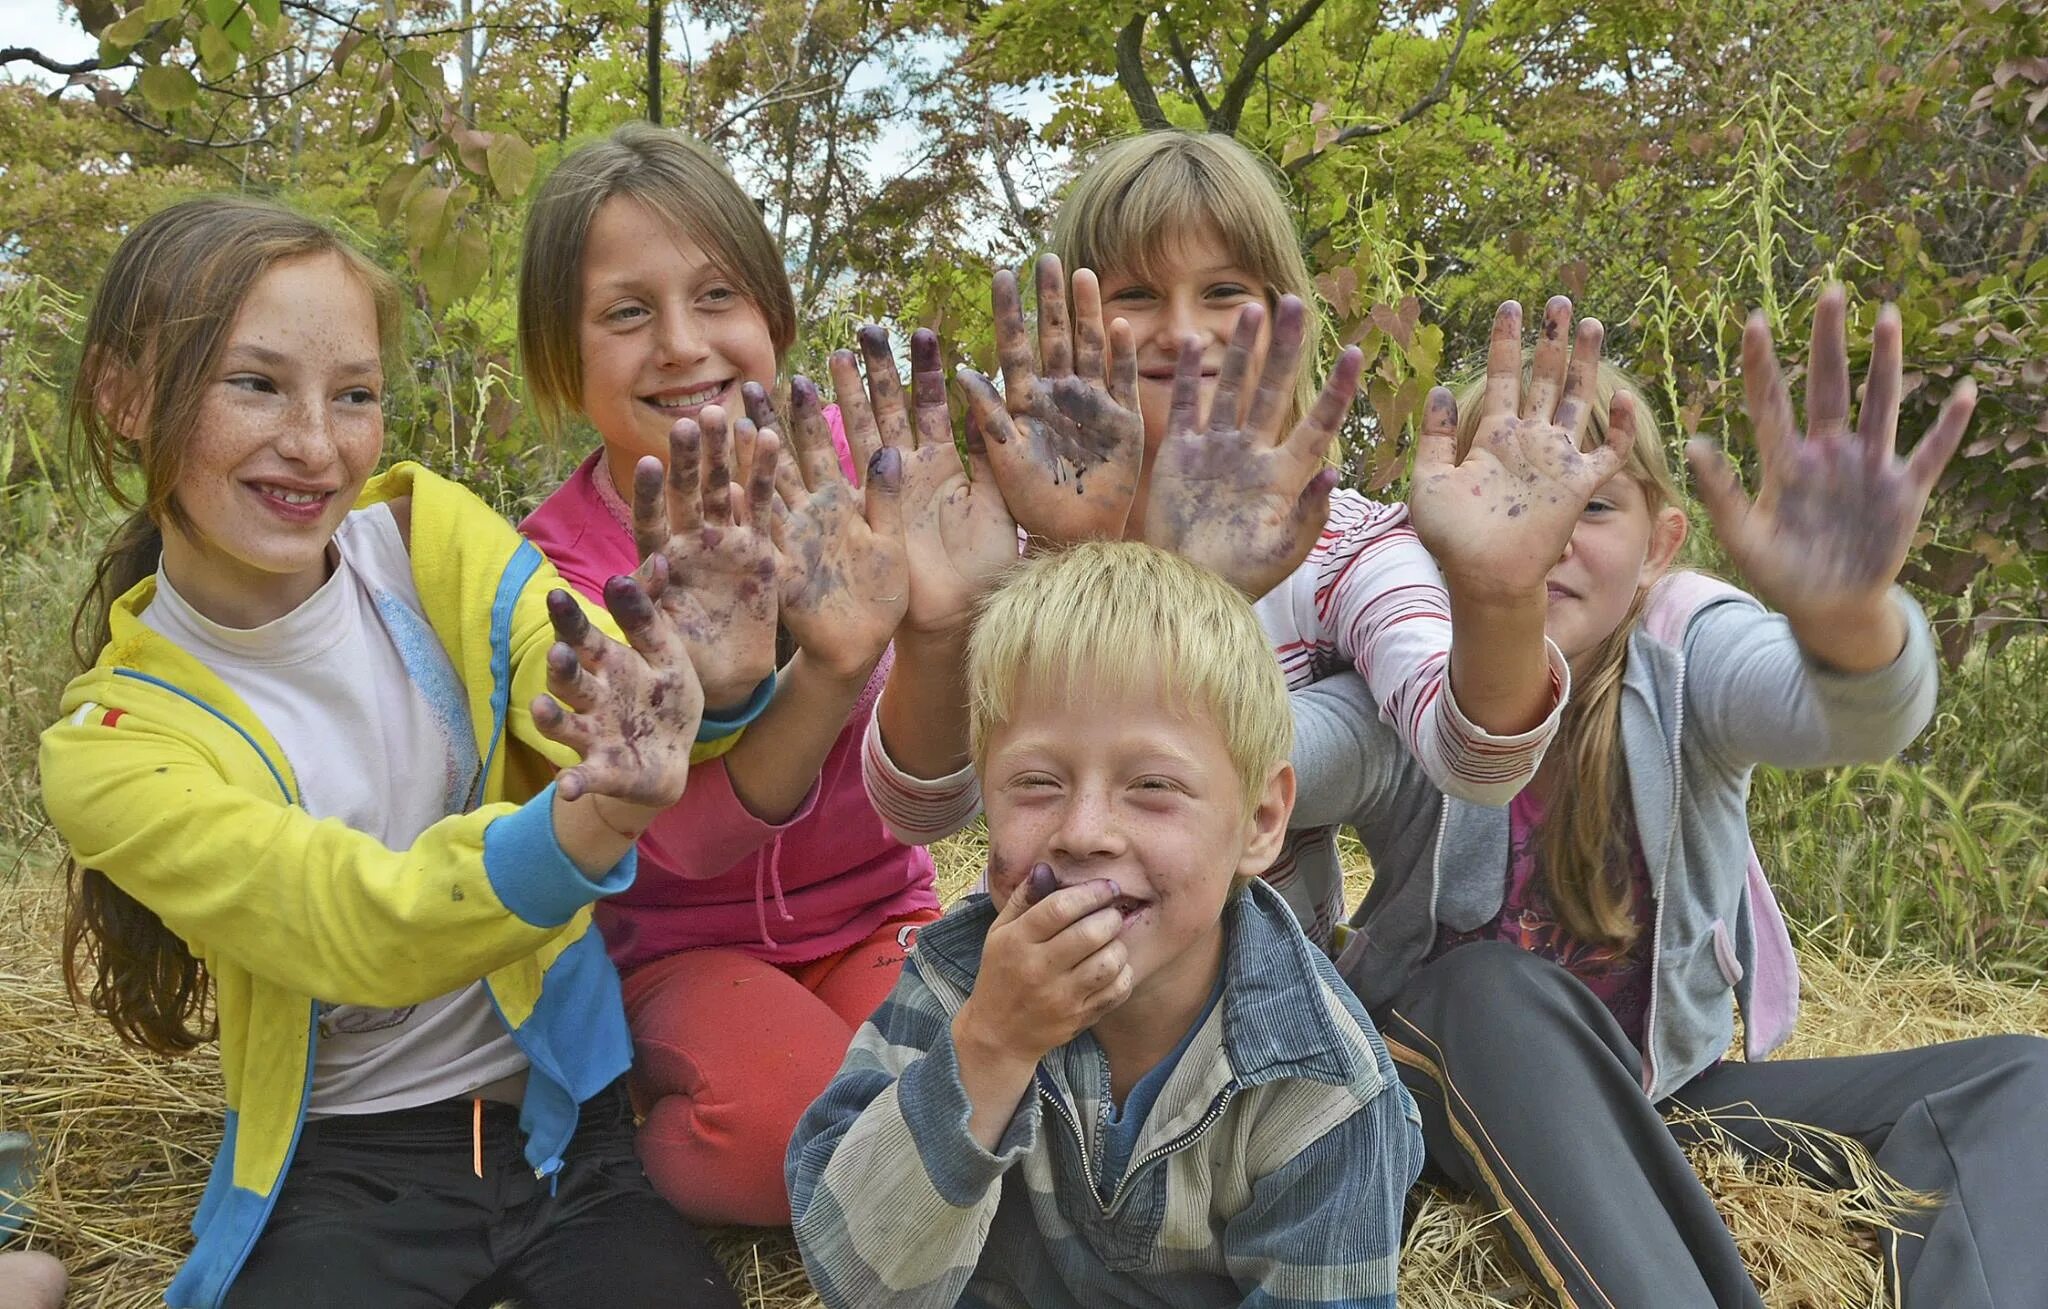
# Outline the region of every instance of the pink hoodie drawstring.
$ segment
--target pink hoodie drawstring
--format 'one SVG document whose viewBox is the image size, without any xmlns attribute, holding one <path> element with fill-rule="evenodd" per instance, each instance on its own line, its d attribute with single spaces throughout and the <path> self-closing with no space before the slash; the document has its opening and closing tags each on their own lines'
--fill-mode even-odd
<svg viewBox="0 0 2048 1309">
<path fill-rule="evenodd" d="M 769 932 L 766 911 L 766 897 L 763 892 L 764 877 L 772 894 L 778 915 L 783 922 L 794 922 L 793 915 L 788 911 L 780 876 L 780 856 L 783 840 L 783 834 L 778 832 L 758 855 L 755 886 L 755 904 L 758 928 L 763 944 L 773 948 L 779 944 Z"/>
</svg>

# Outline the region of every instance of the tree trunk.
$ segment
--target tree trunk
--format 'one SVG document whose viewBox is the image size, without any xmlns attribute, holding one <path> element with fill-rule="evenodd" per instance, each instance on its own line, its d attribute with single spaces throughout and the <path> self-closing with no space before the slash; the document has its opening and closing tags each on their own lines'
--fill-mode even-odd
<svg viewBox="0 0 2048 1309">
<path fill-rule="evenodd" d="M 662 123 L 661 68 L 661 49 L 664 0 L 648 0 L 646 35 L 646 95 L 648 120 L 657 125 Z"/>
</svg>

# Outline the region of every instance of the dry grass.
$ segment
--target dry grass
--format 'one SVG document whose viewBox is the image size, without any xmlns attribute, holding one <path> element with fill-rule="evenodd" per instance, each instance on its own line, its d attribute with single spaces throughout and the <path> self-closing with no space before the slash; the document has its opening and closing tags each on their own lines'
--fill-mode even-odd
<svg viewBox="0 0 2048 1309">
<path fill-rule="evenodd" d="M 220 1097 L 210 1053 L 170 1062 L 137 1055 L 118 1045 L 103 1022 L 71 1009 L 57 976 L 54 946 L 59 898 L 46 880 L 24 878 L 0 895 L 0 1014 L 0 1129 L 26 1129 L 42 1144 L 47 1163 L 29 1243 L 63 1257 L 74 1275 L 73 1309 L 143 1309 L 156 1303 L 187 1242 L 186 1227 L 219 1135 Z M 1745 1163 L 1726 1150 L 1702 1148 L 1694 1157 L 1773 1309 L 1836 1309 L 1881 1303 L 1878 1266 L 1866 1227 L 1885 1212 L 1875 1191 L 1827 1192 L 1805 1185 L 1782 1168 Z M 1805 943 L 1805 1022 L 1789 1055 L 1816 1055 L 1896 1048 L 1983 1033 L 2020 1031 L 2048 1034 L 2048 994 L 1935 969 L 1901 971 Z M 1403 1255 L 1401 1301 L 1419 1309 L 1536 1305 L 1486 1212 L 1471 1203 L 1425 1193 L 1416 1205 Z M 786 1232 L 726 1231 L 712 1237 L 751 1306 L 761 1309 L 809 1309 L 816 1304 Z M 957 894 L 981 867 L 983 847 L 969 834 L 938 850 L 945 893 Z"/>
</svg>

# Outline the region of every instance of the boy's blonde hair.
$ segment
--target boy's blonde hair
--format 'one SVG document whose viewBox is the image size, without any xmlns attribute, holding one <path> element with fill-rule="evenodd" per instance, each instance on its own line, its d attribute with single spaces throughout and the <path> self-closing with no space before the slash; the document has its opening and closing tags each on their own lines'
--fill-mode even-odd
<svg viewBox="0 0 2048 1309">
<path fill-rule="evenodd" d="M 1282 430 L 1290 429 L 1308 410 L 1316 395 L 1316 369 L 1310 366 L 1320 327 L 1318 300 L 1283 193 L 1284 181 L 1267 161 L 1228 136 L 1165 128 L 1125 138 L 1105 147 L 1071 184 L 1052 222 L 1047 249 L 1059 257 L 1067 274 L 1086 267 L 1101 276 L 1130 275 L 1154 283 L 1167 279 L 1166 261 L 1178 242 L 1206 230 L 1213 231 L 1235 264 L 1260 279 L 1270 313 L 1282 295 L 1298 295 L 1307 309 L 1305 358 Z"/>
<path fill-rule="evenodd" d="M 1643 926 L 1632 919 L 1628 863 L 1629 798 L 1619 739 L 1619 708 L 1630 640 L 1642 619 L 1648 592 L 1639 593 L 1617 628 L 1590 653 L 1584 674 L 1575 674 L 1571 698 L 1549 755 L 1564 762 L 1568 772 L 1553 792 L 1557 799 L 1538 830 L 1539 872 L 1560 922 L 1582 941 L 1615 945 L 1633 943 Z M 1653 406 L 1641 383 L 1623 369 L 1604 361 L 1599 366 L 1589 424 L 1594 445 L 1606 442 L 1611 404 L 1617 394 L 1626 393 L 1634 400 L 1636 439 L 1622 472 L 1638 485 L 1653 519 L 1669 506 L 1684 508 Z M 1476 435 L 1485 380 L 1481 375 L 1459 388 L 1457 447 L 1461 458 Z"/>
<path fill-rule="evenodd" d="M 571 151 L 542 183 L 526 218 L 518 297 L 518 339 L 529 394 L 543 428 L 552 432 L 581 405 L 582 377 L 578 330 L 581 309 L 581 270 L 590 223 L 604 202 L 616 196 L 630 197 L 703 251 L 764 315 L 778 363 L 796 338 L 796 309 L 784 262 L 756 207 L 711 148 L 681 132 L 632 121 Z"/>
<path fill-rule="evenodd" d="M 1206 715 L 1218 726 L 1241 783 L 1246 814 L 1257 806 L 1274 765 L 1289 758 L 1293 738 L 1291 710 L 1276 659 L 1248 602 L 1224 580 L 1172 554 L 1142 543 L 1092 541 L 1032 557 L 984 601 L 967 650 L 971 750 L 977 770 L 985 769 L 991 735 L 1012 718 L 1022 697 L 1035 691 L 1108 700 L 1139 695 L 1170 697 L 1182 713 Z"/>
</svg>

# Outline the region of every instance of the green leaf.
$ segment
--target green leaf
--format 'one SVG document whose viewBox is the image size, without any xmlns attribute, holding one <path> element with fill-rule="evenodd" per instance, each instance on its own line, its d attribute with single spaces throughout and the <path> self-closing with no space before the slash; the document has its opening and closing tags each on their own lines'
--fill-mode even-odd
<svg viewBox="0 0 2048 1309">
<path fill-rule="evenodd" d="M 492 184 L 500 197 L 507 200 L 513 200 L 523 196 L 533 179 L 537 163 L 534 151 L 523 139 L 509 132 L 498 133 L 488 150 L 487 156 Z"/>
<path fill-rule="evenodd" d="M 401 166 L 393 170 L 379 187 L 376 199 L 376 208 L 380 222 L 387 226 L 392 225 L 404 209 L 416 184 L 423 176 L 423 165 L 416 163 Z"/>
<path fill-rule="evenodd" d="M 181 16 L 186 0 L 146 0 L 142 11 L 150 23 L 165 21 Z"/>
<path fill-rule="evenodd" d="M 223 28 L 228 41 L 240 52 L 247 53 L 253 48 L 254 30 L 249 12 L 245 9 L 236 13 Z"/>
<path fill-rule="evenodd" d="M 387 98 L 381 105 L 378 113 L 371 126 L 360 132 L 357 139 L 359 144 L 366 145 L 378 141 L 388 133 L 394 119 L 394 103 Z"/>
<path fill-rule="evenodd" d="M 466 229 L 459 232 L 448 233 L 434 245 L 422 251 L 419 261 L 421 280 L 432 303 L 438 308 L 444 308 L 474 292 L 488 269 L 488 244 L 481 231 Z"/>
<path fill-rule="evenodd" d="M 202 0 L 202 11 L 208 24 L 217 27 L 224 26 L 240 5 L 240 0 Z"/>
<path fill-rule="evenodd" d="M 281 0 L 249 0 L 248 9 L 257 21 L 267 27 L 277 25 L 281 17 Z"/>
<path fill-rule="evenodd" d="M 441 71 L 431 54 L 423 50 L 404 50 L 392 57 L 395 74 L 394 82 L 407 104 L 422 111 L 432 110 L 445 91 L 445 81 Z"/>
<path fill-rule="evenodd" d="M 151 22 L 146 9 L 138 8 L 105 28 L 100 35 L 103 47 L 113 47 L 123 50 L 129 49 L 140 43 L 147 34 Z"/>
<path fill-rule="evenodd" d="M 225 34 L 217 28 L 209 26 L 201 29 L 196 44 L 201 63 L 209 80 L 217 82 L 225 78 L 233 72 L 239 61 L 238 55 Z"/>
<path fill-rule="evenodd" d="M 451 187 L 428 187 L 415 194 L 406 204 L 407 240 L 412 248 L 424 252 L 440 243 L 449 224 Z"/>
<path fill-rule="evenodd" d="M 178 65 L 162 65 L 142 69 L 138 77 L 138 85 L 146 102 L 161 112 L 167 113 L 187 108 L 197 101 L 200 89 L 197 81 L 189 71 Z"/>
</svg>

